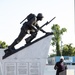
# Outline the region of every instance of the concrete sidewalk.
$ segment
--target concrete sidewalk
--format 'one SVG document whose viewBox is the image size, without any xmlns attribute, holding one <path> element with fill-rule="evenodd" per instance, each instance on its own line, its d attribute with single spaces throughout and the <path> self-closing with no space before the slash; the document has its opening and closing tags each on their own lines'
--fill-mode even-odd
<svg viewBox="0 0 75 75">
<path fill-rule="evenodd" d="M 44 75 L 56 75 L 56 70 L 54 70 L 54 65 L 46 65 L 44 72 Z M 69 70 L 73 69 L 74 71 L 74 75 L 75 75 L 75 65 L 67 65 L 67 66 Z"/>
</svg>

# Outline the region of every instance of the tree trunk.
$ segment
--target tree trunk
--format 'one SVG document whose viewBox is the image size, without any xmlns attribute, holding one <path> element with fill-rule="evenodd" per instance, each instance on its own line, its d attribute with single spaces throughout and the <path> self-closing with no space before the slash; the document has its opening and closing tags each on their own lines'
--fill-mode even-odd
<svg viewBox="0 0 75 75">
<path fill-rule="evenodd" d="M 60 50 L 60 46 L 58 41 L 56 44 L 56 54 L 57 56 L 61 56 Z"/>
</svg>

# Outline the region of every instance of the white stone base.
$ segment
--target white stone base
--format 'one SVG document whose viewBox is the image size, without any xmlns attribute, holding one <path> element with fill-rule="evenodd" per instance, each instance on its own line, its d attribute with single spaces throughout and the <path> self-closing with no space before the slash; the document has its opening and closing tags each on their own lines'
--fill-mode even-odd
<svg viewBox="0 0 75 75">
<path fill-rule="evenodd" d="M 51 38 L 51 36 L 48 36 L 40 40 L 25 48 L 23 50 L 19 51 L 16 53 L 4 59 L 1 59 L 1 58 L 4 54 L 3 50 L 1 55 L 0 56 L 1 67 L 0 65 L 1 74 L 0 75 L 43 75 L 44 73 L 44 69 L 46 62 L 47 56 L 48 58 L 48 54 Z"/>
</svg>

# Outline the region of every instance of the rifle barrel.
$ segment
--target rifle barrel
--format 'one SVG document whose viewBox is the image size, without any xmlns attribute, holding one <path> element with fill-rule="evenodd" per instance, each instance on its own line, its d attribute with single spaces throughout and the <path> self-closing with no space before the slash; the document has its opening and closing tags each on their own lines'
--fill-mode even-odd
<svg viewBox="0 0 75 75">
<path fill-rule="evenodd" d="M 20 22 L 20 24 L 25 20 L 26 20 L 26 18 Z"/>
<path fill-rule="evenodd" d="M 56 18 L 55 16 L 54 18 L 52 18 L 49 22 L 49 23 Z"/>
<path fill-rule="evenodd" d="M 49 24 L 50 22 L 56 18 L 55 16 L 54 18 L 52 18 L 48 23 L 48 21 L 39 28 L 45 27 L 44 26 Z"/>
</svg>

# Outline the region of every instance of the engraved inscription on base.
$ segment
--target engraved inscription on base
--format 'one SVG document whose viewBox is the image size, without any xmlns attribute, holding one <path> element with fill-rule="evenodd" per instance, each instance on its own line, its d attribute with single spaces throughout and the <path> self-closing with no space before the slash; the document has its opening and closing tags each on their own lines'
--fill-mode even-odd
<svg viewBox="0 0 75 75">
<path fill-rule="evenodd" d="M 28 63 L 22 62 L 24 63 L 17 63 L 17 75 L 28 75 Z"/>
<path fill-rule="evenodd" d="M 4 68 L 4 73 L 5 71 L 4 75 L 41 75 L 41 67 L 39 62 L 21 62 L 7 63 L 7 62 L 3 65 L 5 65 Z"/>
<path fill-rule="evenodd" d="M 32 62 L 34 63 L 29 63 L 29 75 L 41 75 L 40 72 L 41 74 L 40 70 L 41 66 L 40 68 L 40 63 L 35 62 L 37 63 Z"/>
<path fill-rule="evenodd" d="M 5 63 L 5 69 L 4 67 L 5 71 L 5 75 L 16 75 L 16 63 Z"/>
</svg>

